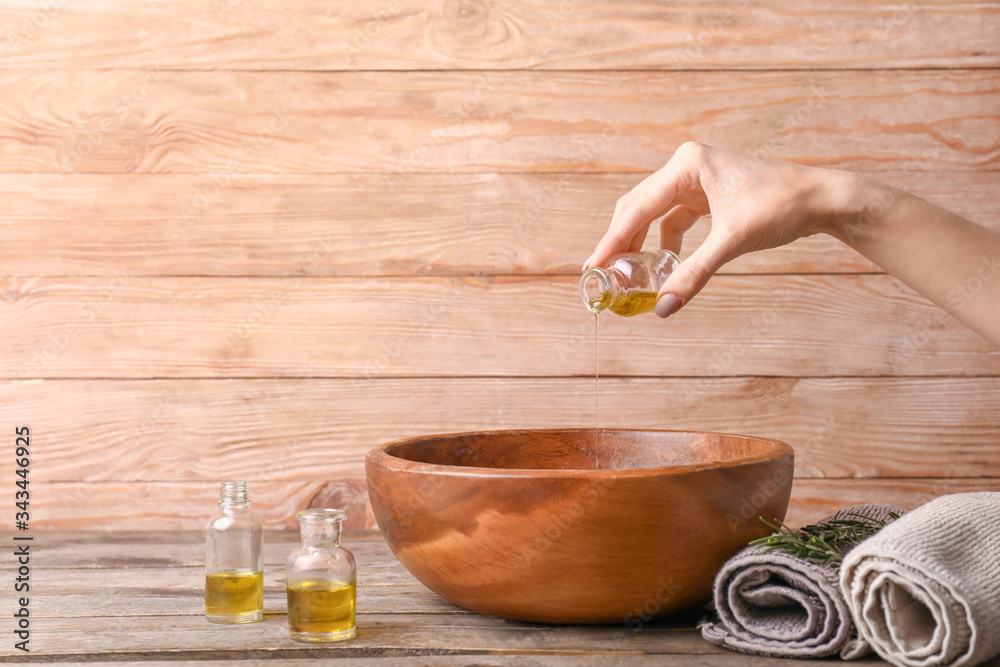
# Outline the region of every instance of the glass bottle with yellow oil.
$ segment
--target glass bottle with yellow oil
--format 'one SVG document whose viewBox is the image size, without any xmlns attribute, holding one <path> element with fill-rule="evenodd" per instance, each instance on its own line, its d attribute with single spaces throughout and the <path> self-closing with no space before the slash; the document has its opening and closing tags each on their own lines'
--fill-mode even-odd
<svg viewBox="0 0 1000 667">
<path fill-rule="evenodd" d="M 631 316 L 652 311 L 661 285 L 680 263 L 679 257 L 669 250 L 659 250 L 620 254 L 609 259 L 603 266 L 589 269 L 581 275 L 579 287 L 580 296 L 587 308 L 596 314 L 606 310 L 621 316 Z"/>
<path fill-rule="evenodd" d="M 221 484 L 218 512 L 210 518 L 206 531 L 207 558 L 206 565 L 206 618 L 215 623 L 250 623 L 263 619 L 263 535 L 261 519 L 251 510 L 247 481 L 228 481 Z"/>
<path fill-rule="evenodd" d="M 296 516 L 300 523 L 301 546 L 289 556 L 286 567 L 286 580 L 289 635 L 294 640 L 309 642 L 330 642 L 354 638 L 356 631 L 356 563 L 352 552 L 340 546 L 341 526 L 347 514 L 341 510 L 316 508 L 299 511 Z"/>
</svg>

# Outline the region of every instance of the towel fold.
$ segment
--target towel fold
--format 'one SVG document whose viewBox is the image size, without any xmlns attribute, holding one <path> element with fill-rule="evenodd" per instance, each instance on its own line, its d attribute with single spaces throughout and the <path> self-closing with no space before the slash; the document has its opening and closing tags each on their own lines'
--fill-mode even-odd
<svg viewBox="0 0 1000 667">
<path fill-rule="evenodd" d="M 883 659 L 900 666 L 977 665 L 1000 653 L 1000 492 L 946 495 L 923 505 L 862 543 L 846 557 L 840 571 L 842 589 L 862 635 Z"/>
<path fill-rule="evenodd" d="M 838 572 L 829 565 L 822 565 L 779 551 L 764 553 L 755 547 L 746 547 L 726 562 L 714 581 L 713 599 L 719 622 L 706 621 L 699 625 L 704 639 L 728 649 L 755 655 L 803 658 L 831 656 L 837 654 L 846 659 L 860 658 L 870 652 L 868 645 L 859 639 L 840 586 Z M 886 522 L 892 521 L 891 513 L 901 516 L 907 511 L 894 506 L 881 504 L 865 504 L 847 508 L 819 522 L 824 523 L 834 518 L 849 519 L 855 514 Z"/>
</svg>

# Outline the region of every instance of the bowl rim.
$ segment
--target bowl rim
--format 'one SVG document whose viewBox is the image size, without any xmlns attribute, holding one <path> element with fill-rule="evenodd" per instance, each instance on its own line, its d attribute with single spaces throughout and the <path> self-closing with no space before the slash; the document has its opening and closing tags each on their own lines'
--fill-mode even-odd
<svg viewBox="0 0 1000 667">
<path fill-rule="evenodd" d="M 731 468 L 791 457 L 791 465 L 794 470 L 794 449 L 783 441 L 765 437 L 723 432 L 661 429 L 639 429 L 539 428 L 535 429 L 504 429 L 433 434 L 396 439 L 376 446 L 366 453 L 366 462 L 393 470 L 449 476 L 499 478 L 598 478 L 616 479 L 640 477 L 654 477 L 697 472 L 702 470 Z M 386 449 L 395 445 L 425 440 L 474 436 L 486 434 L 563 433 L 592 432 L 596 430 L 605 433 L 680 433 L 696 435 L 716 435 L 746 438 L 767 443 L 771 446 L 766 452 L 719 462 L 632 468 L 571 469 L 497 468 L 440 464 L 413 461 L 389 454 Z"/>
</svg>

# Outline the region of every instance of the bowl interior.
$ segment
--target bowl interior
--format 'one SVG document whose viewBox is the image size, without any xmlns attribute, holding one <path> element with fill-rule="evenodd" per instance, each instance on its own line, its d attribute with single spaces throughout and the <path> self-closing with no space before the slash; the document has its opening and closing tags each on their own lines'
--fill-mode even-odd
<svg viewBox="0 0 1000 667">
<path fill-rule="evenodd" d="M 528 430 L 524 431 L 492 431 L 424 437 L 391 443 L 383 448 L 387 455 L 413 462 L 462 467 L 502 469 L 555 470 L 634 469 L 680 466 L 736 464 L 783 454 L 788 446 L 776 441 L 739 435 L 697 432 L 622 430 Z"/>
</svg>

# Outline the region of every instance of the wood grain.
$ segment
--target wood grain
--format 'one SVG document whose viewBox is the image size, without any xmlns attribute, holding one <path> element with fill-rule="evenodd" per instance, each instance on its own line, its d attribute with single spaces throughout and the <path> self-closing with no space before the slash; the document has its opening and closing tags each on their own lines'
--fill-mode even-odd
<svg viewBox="0 0 1000 667">
<path fill-rule="evenodd" d="M 431 614 L 399 613 L 392 614 L 358 613 L 358 635 L 354 640 L 318 647 L 292 641 L 288 636 L 286 617 L 282 614 L 268 615 L 262 622 L 241 626 L 236 633 L 232 628 L 207 623 L 203 615 L 107 617 L 60 619 L 41 618 L 33 624 L 39 654 L 68 656 L 106 652 L 126 661 L 131 652 L 167 652 L 180 658 L 209 657 L 208 652 L 245 652 L 249 644 L 278 657 L 307 656 L 314 658 L 332 658 L 342 654 L 356 658 L 375 651 L 391 657 L 396 650 L 411 655 L 426 653 L 509 653 L 515 651 L 538 655 L 576 653 L 588 646 L 593 653 L 722 654 L 725 650 L 704 641 L 693 627 L 682 629 L 652 625 L 644 632 L 633 632 L 623 626 L 558 626 L 504 622 L 477 614 L 444 616 Z"/>
<path fill-rule="evenodd" d="M 489 655 L 474 650 L 462 652 L 446 652 L 442 655 L 404 656 L 394 652 L 372 651 L 380 657 L 351 657 L 336 656 L 338 667 L 453 667 L 457 664 L 484 667 L 606 667 L 610 656 L 600 653 L 583 654 L 579 650 L 566 655 L 512 653 L 508 654 Z M 694 665 L 701 667 L 810 667 L 815 661 L 740 655 L 731 653 L 707 655 L 663 654 L 646 655 L 618 652 L 613 657 L 615 667 L 687 667 Z M 128 658 L 147 667 L 232 667 L 232 661 L 237 658 L 242 667 L 313 667 L 316 658 L 283 658 L 270 655 L 264 658 L 248 657 L 259 653 L 255 651 L 238 652 L 236 656 L 214 653 L 218 660 L 206 655 L 194 660 L 175 659 L 161 660 L 164 654 L 153 652 L 128 654 Z M 106 662 L 96 655 L 87 655 L 87 664 L 91 667 L 120 667 L 121 662 Z M 43 655 L 41 660 L 33 659 L 32 663 L 38 665 L 65 665 L 65 661 L 56 655 L 50 663 Z M 852 663 L 859 666 L 878 665 L 884 667 L 885 663 L 878 658 L 869 657 Z M 387 652 L 393 657 L 382 657 Z"/>
<path fill-rule="evenodd" d="M 393 184 L 381 173 L 309 175 L 229 175 L 224 178 L 192 174 L 11 174 L 0 181 L 0 226 L 5 252 L 5 275 L 175 275 L 288 276 L 516 275 L 575 274 L 607 228 L 617 199 L 641 180 L 636 174 L 413 174 Z M 1000 172 L 911 172 L 879 172 L 878 177 L 989 227 L 1000 230 L 995 194 L 1000 187 Z M 725 266 L 722 273 L 829 273 L 878 271 L 877 267 L 838 241 L 819 234 L 775 250 L 747 255 Z M 683 257 L 702 243 L 711 223 L 705 218 L 686 236 Z"/>
<path fill-rule="evenodd" d="M 237 173 L 315 173 L 377 171 L 401 181 L 414 172 L 576 171 L 587 172 L 642 172 L 659 168 L 682 142 L 693 139 L 767 156 L 810 164 L 873 170 L 996 170 L 1000 148 L 1000 81 L 996 70 L 696 73 L 564 72 L 308 72 L 48 71 L 3 69 L 0 80 L 0 172 L 74 172 L 215 173 L 220 180 Z"/>
<path fill-rule="evenodd" d="M 578 299 L 576 276 L 543 278 L 487 277 L 366 279 L 314 278 L 138 278 L 117 276 L 98 278 L 0 278 L 0 324 L 7 333 L 0 359 L 7 378 L 348 377 L 594 375 L 594 322 Z M 886 275 L 746 276 L 717 276 L 693 303 L 666 322 L 652 316 L 603 319 L 601 372 L 608 375 L 679 376 L 776 375 L 792 376 L 967 375 L 995 374 L 1000 368 L 1000 350 Z"/>
<path fill-rule="evenodd" d="M 711 599 L 713 578 L 729 557 L 754 540 L 772 533 L 755 515 L 784 519 L 792 485 L 793 449 L 783 442 L 738 435 L 662 431 L 570 429 L 566 430 L 517 430 L 426 436 L 376 447 L 365 458 L 369 500 L 383 535 L 395 555 L 418 580 L 448 600 L 478 613 L 518 621 L 567 624 L 613 624 L 629 618 L 654 595 L 659 603 L 647 616 L 660 618 L 697 608 Z M 446 475 L 422 463 L 450 465 Z M 621 565 L 624 556 L 631 555 L 627 568 Z"/>
<path fill-rule="evenodd" d="M 0 423 L 26 423 L 37 429 L 38 454 L 31 478 L 37 483 L 200 482 L 206 485 L 206 508 L 214 502 L 218 481 L 237 478 L 290 483 L 355 479 L 354 488 L 341 481 L 316 491 L 312 505 L 344 507 L 352 517 L 365 513 L 362 461 L 368 449 L 392 440 L 434 433 L 521 428 L 580 428 L 594 425 L 594 378 L 413 378 L 374 380 L 205 380 L 8 382 L 0 386 Z M 1000 377 L 973 378 L 602 378 L 600 382 L 600 422 L 604 427 L 699 430 L 748 434 L 778 439 L 794 446 L 799 478 L 936 477 L 1000 477 L 1000 412 L 996 406 Z"/>
<path fill-rule="evenodd" d="M 287 641 L 282 588 L 284 555 L 297 544 L 296 533 L 268 531 L 265 537 L 265 619 L 260 623 L 234 628 L 206 624 L 202 614 L 203 538 L 201 531 L 118 531 L 110 532 L 88 531 L 45 531 L 34 546 L 44 549 L 46 565 L 33 571 L 31 663 L 40 664 L 111 661 L 150 664 L 259 664 L 298 665 L 305 657 L 343 660 L 347 665 L 443 665 L 468 664 L 505 666 L 592 665 L 618 664 L 648 665 L 646 658 L 655 657 L 658 665 L 756 665 L 770 667 L 799 663 L 759 659 L 725 652 L 701 640 L 693 627 L 701 613 L 682 615 L 654 622 L 591 628 L 527 625 L 488 618 L 457 608 L 428 591 L 405 572 L 376 531 L 348 531 L 343 541 L 359 558 L 358 640 L 325 647 L 307 647 Z M 24 658 L 9 654 L 0 655 L 0 662 L 18 662 Z"/>
<path fill-rule="evenodd" d="M 217 484 L 189 482 L 81 482 L 46 482 L 44 495 L 33 498 L 32 528 L 39 531 L 58 529 L 85 528 L 107 530 L 203 530 L 204 523 L 214 510 L 217 499 Z M 865 502 L 889 502 L 911 510 L 943 494 L 982 491 L 1000 491 L 1000 480 L 993 478 L 923 478 L 821 479 L 799 478 L 795 480 L 786 521 L 790 526 L 800 526 L 823 518 L 844 507 Z M 280 482 L 254 481 L 253 486 L 254 507 L 269 528 L 297 529 L 294 513 L 306 507 L 327 482 L 322 481 Z M 375 528 L 376 524 L 369 510 L 362 525 L 361 517 L 352 517 L 351 527 Z M 356 480 L 349 480 L 353 489 Z"/>
<path fill-rule="evenodd" d="M 605 228 L 616 199 L 690 138 L 777 158 L 868 172 L 996 229 L 1000 122 L 1000 9 L 995 2 L 779 2 L 566 3 L 478 0 L 347 2 L 232 0 L 133 3 L 9 0 L 0 7 L 0 238 L 5 255 L 0 283 L 0 367 L 5 378 L 43 378 L 0 385 L 0 422 L 33 427 L 32 528 L 43 553 L 33 605 L 33 663 L 293 664 L 335 657 L 347 665 L 741 665 L 781 667 L 797 663 L 723 653 L 686 628 L 651 625 L 636 638 L 493 626 L 427 593 L 367 532 L 348 535 L 363 567 L 361 642 L 320 650 L 287 641 L 276 574 L 296 534 L 268 535 L 270 614 L 257 628 L 212 628 L 187 608 L 199 593 L 185 578 L 201 570 L 202 529 L 221 477 L 248 476 L 267 525 L 294 528 L 296 509 L 330 504 L 348 507 L 351 527 L 374 526 L 359 462 L 367 447 L 395 437 L 466 428 L 580 425 L 592 417 L 592 332 L 574 296 L 576 269 Z M 944 493 L 1000 489 L 997 396 L 1000 352 L 883 275 L 869 262 L 829 239 L 817 237 L 732 262 L 697 301 L 669 321 L 602 321 L 602 385 L 604 424 L 740 431 L 788 440 L 799 454 L 788 524 L 801 525 L 869 499 L 913 507 Z M 705 238 L 704 221 L 687 238 L 685 253 Z M 76 538 L 54 529 L 79 526 L 102 529 Z M 148 531 L 162 526 L 192 529 L 179 537 Z M 0 482 L 10 489 L 9 466 L 0 466 Z"/>
<path fill-rule="evenodd" d="M 125 529 L 111 533 L 100 530 L 49 530 L 35 536 L 35 540 L 46 553 L 45 569 L 55 574 L 39 582 L 40 587 L 60 578 L 72 579 L 58 574 L 60 570 L 76 570 L 92 572 L 97 576 L 105 570 L 137 569 L 161 572 L 165 577 L 167 571 L 175 570 L 174 578 L 186 578 L 185 574 L 175 572 L 187 568 L 205 568 L 205 534 L 202 530 L 172 530 L 165 543 L 167 531 Z M 360 584 L 366 588 L 414 587 L 418 585 L 395 558 L 386 558 L 386 547 L 379 531 L 370 529 L 347 529 L 342 532 L 342 541 L 362 562 L 362 567 L 372 571 Z M 284 566 L 290 552 L 300 546 L 300 532 L 296 530 L 268 530 L 262 551 L 265 566 L 269 568 Z M 13 535 L 9 530 L 6 539 Z"/>
<path fill-rule="evenodd" d="M 947 0 L 915 3 L 806 1 L 792 9 L 782 2 L 673 2 L 668 5 L 632 2 L 609 5 L 591 0 L 575 0 L 571 3 L 483 2 L 396 0 L 376 4 L 309 0 L 283 5 L 279 11 L 261 0 L 221 0 L 211 3 L 183 0 L 134 6 L 108 2 L 38 4 L 17 0 L 4 3 L 0 18 L 6 34 L 0 42 L 7 61 L 15 65 L 50 68 L 115 68 L 332 70 L 349 69 L 636 69 L 760 69 L 966 67 L 997 67 L 996 35 L 1000 28 L 996 3 Z"/>
<path fill-rule="evenodd" d="M 40 578 L 32 590 L 31 645 L 30 661 L 90 662 L 95 658 L 134 663 L 170 658 L 171 662 L 223 659 L 245 663 L 250 659 L 353 658 L 360 664 L 398 664 L 396 657 L 446 655 L 455 661 L 472 658 L 479 664 L 549 664 L 548 657 L 571 656 L 576 660 L 594 655 L 611 661 L 634 655 L 657 655 L 663 664 L 749 664 L 744 660 L 702 640 L 694 627 L 699 615 L 684 615 L 655 622 L 591 627 L 535 625 L 509 622 L 453 609 L 429 608 L 427 595 L 407 595 L 414 585 L 391 586 L 397 607 L 381 611 L 385 601 L 382 571 L 401 569 L 384 543 L 365 540 L 359 566 L 370 565 L 370 585 L 359 585 L 358 638 L 322 647 L 290 642 L 280 596 L 281 565 L 266 567 L 266 613 L 262 622 L 238 627 L 212 625 L 204 620 L 199 581 L 203 571 L 201 564 L 186 566 L 150 564 L 146 567 L 108 562 L 98 569 L 37 570 Z M 130 559 L 146 554 L 153 540 L 172 552 L 179 546 L 168 531 L 155 531 L 137 545 L 130 539 L 118 539 L 119 552 Z M 527 662 L 480 663 L 479 657 L 491 654 L 525 657 Z M 21 662 L 25 657 L 6 653 L 0 662 Z M 85 613 L 83 595 L 92 596 L 90 614 Z M 703 655 L 729 661 L 702 663 Z M 265 543 L 274 543 L 275 534 L 267 533 Z M 180 540 L 186 544 L 191 534 L 181 533 Z M 110 540 L 122 537 L 117 533 L 105 533 Z M 685 661 L 671 662 L 671 655 Z"/>
<path fill-rule="evenodd" d="M 104 615 L 123 616 L 140 611 L 123 602 L 127 600 L 157 599 L 155 615 L 175 616 L 197 614 L 204 603 L 204 563 L 188 568 L 142 568 L 136 572 L 144 578 L 142 582 L 123 582 L 120 570 L 71 569 L 47 571 L 38 578 L 38 594 L 44 595 L 49 606 L 39 612 L 38 617 L 88 617 L 99 611 Z M 416 581 L 410 585 L 366 585 L 359 582 L 357 590 L 359 607 L 372 614 L 389 614 L 399 611 L 401 601 L 415 613 L 443 615 L 463 615 L 473 613 L 447 602 Z M 265 567 L 264 613 L 284 613 L 286 606 L 284 562 L 272 567 Z M 82 576 L 83 586 L 72 586 L 73 576 Z M 154 610 L 143 609 L 141 615 L 152 616 Z M 290 547 L 282 560 L 295 548 Z M 364 576 L 359 568 L 359 577 Z"/>
</svg>

